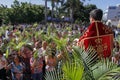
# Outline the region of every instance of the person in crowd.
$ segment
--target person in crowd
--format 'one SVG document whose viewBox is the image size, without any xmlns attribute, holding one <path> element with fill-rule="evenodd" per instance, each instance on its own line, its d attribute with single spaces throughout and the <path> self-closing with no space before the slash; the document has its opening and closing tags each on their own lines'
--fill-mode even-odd
<svg viewBox="0 0 120 80">
<path fill-rule="evenodd" d="M 21 54 L 23 61 L 25 65 L 25 69 L 23 73 L 24 75 L 23 80 L 31 80 L 31 72 L 30 63 L 30 59 L 32 56 L 33 51 L 33 47 L 31 45 L 27 44 L 23 46 L 21 50 Z"/>
<path fill-rule="evenodd" d="M 6 68 L 5 70 L 7 63 L 7 61 L 3 55 L 3 53 L 0 49 L 0 80 L 7 80 L 6 77 Z"/>
<path fill-rule="evenodd" d="M 120 53 L 115 53 L 112 57 L 112 62 L 118 65 L 120 65 Z"/>
<path fill-rule="evenodd" d="M 38 55 L 41 56 L 42 49 L 41 51 L 42 45 L 42 41 L 40 40 L 35 42 L 35 46 L 34 50 L 38 50 Z"/>
<path fill-rule="evenodd" d="M 77 43 L 79 39 L 77 38 L 76 37 L 73 41 L 72 46 L 77 46 Z"/>
<path fill-rule="evenodd" d="M 45 59 L 46 53 L 45 55 L 48 44 L 46 41 L 42 41 L 42 47 L 41 44 L 41 40 L 38 45 L 39 47 L 38 52 L 38 56 L 41 57 L 42 55 L 43 59 L 43 66 L 42 70 L 43 72 L 43 76 L 44 76 L 46 71 L 45 66 L 46 68 L 46 65 Z M 43 80 L 44 80 L 44 77 L 43 77 Z M 41 48 L 40 49 L 40 47 L 41 47 Z"/>
<path fill-rule="evenodd" d="M 42 80 L 43 78 L 43 61 L 44 59 L 42 55 L 40 56 L 42 57 L 38 56 L 35 58 L 34 56 L 31 57 L 30 62 L 32 74 L 32 79 L 35 80 Z M 34 54 L 35 54 L 34 52 L 33 56 Z"/>
<path fill-rule="evenodd" d="M 6 69 L 10 69 L 11 71 L 12 76 L 12 80 L 23 80 L 23 77 L 24 65 L 21 61 L 20 57 L 17 55 L 15 55 L 12 63 L 9 64 L 6 68 Z"/>
<path fill-rule="evenodd" d="M 113 52 L 117 53 L 115 52 L 119 52 L 120 48 L 119 42 L 115 40 L 114 42 L 113 51 Z"/>
<path fill-rule="evenodd" d="M 103 14 L 103 11 L 100 9 L 95 9 L 91 11 L 90 14 L 90 19 L 89 17 L 90 21 L 91 24 L 90 25 L 84 34 L 80 37 L 78 42 L 78 46 L 82 47 L 84 44 L 85 49 L 86 49 L 90 48 L 88 47 L 91 46 L 95 49 L 97 53 L 99 58 L 104 58 L 111 57 L 111 52 L 113 48 L 113 33 L 112 29 L 109 29 L 111 28 L 105 25 L 101 22 Z"/>
<path fill-rule="evenodd" d="M 45 56 L 45 54 L 48 44 L 46 41 L 43 41 L 42 44 L 42 46 L 39 50 L 39 55 L 43 54 L 41 55 Z"/>
<path fill-rule="evenodd" d="M 55 69 L 57 64 L 57 58 L 54 53 L 50 52 L 52 53 L 50 53 L 45 57 L 46 67 L 46 71 L 51 71 Z M 49 51 L 48 50 L 48 52 L 49 52 Z"/>
<path fill-rule="evenodd" d="M 57 65 L 57 61 L 56 52 L 56 45 L 53 40 L 52 42 L 51 40 L 51 44 L 50 42 L 49 47 L 47 47 L 47 52 L 46 50 L 47 55 L 45 57 L 46 67 L 46 71 L 51 71 L 55 69 Z"/>
</svg>

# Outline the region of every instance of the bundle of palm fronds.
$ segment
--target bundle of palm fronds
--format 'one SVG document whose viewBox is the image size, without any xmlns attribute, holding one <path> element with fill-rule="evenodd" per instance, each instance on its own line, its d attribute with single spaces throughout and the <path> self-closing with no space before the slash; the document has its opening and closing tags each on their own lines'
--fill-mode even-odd
<svg viewBox="0 0 120 80">
<path fill-rule="evenodd" d="M 55 77 L 59 79 L 58 80 L 61 80 L 120 80 L 120 68 L 116 66 L 118 65 L 113 63 L 108 59 L 98 59 L 97 56 L 96 52 L 90 47 L 86 52 L 85 50 L 78 47 L 74 47 L 73 50 L 73 56 L 72 60 L 71 58 L 68 60 L 62 63 L 61 69 L 60 72 L 59 71 L 59 70 L 54 74 L 55 73 L 51 72 L 47 73 L 47 75 L 44 77 L 48 77 L 49 74 L 50 75 L 52 73 L 52 75 L 53 76 L 49 76 L 49 79 L 49 80 L 53 80 L 53 78 L 51 77 Z M 56 73 L 61 73 L 60 75 L 59 75 Z M 62 78 L 60 77 L 62 74 Z M 58 79 L 55 79 L 56 80 L 57 80 Z"/>
</svg>

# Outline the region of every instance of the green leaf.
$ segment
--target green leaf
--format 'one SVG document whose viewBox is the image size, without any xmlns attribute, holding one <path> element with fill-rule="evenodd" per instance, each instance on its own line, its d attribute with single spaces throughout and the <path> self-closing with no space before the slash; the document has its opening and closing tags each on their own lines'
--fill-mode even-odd
<svg viewBox="0 0 120 80">
<path fill-rule="evenodd" d="M 86 51 L 83 46 L 82 48 L 81 46 L 81 48 L 78 46 L 74 46 L 73 49 L 77 54 L 83 63 L 84 67 L 84 75 L 83 73 L 84 77 L 83 75 L 83 80 L 94 80 L 93 74 L 92 73 L 91 66 L 95 65 L 97 57 L 96 59 L 96 53 L 92 47 L 89 47 Z M 95 56 L 95 57 L 94 58 L 94 56 Z"/>
<path fill-rule="evenodd" d="M 120 67 L 118 67 L 116 68 L 111 70 L 103 74 L 98 80 L 120 80 Z"/>
<path fill-rule="evenodd" d="M 97 64 L 92 67 L 93 73 L 95 79 L 98 80 L 105 74 L 108 75 L 105 73 L 107 73 L 112 70 L 118 67 L 117 66 L 117 65 L 113 63 L 108 59 L 103 59 L 101 60 L 97 63 Z"/>
<path fill-rule="evenodd" d="M 9 54 L 9 49 L 7 48 L 5 57 L 8 58 Z"/>
<path fill-rule="evenodd" d="M 46 71 L 46 75 L 44 76 L 45 78 L 45 80 L 63 80 L 63 75 L 61 69 L 57 69 L 50 71 Z"/>
<path fill-rule="evenodd" d="M 63 68 L 64 79 L 67 80 L 81 80 L 83 75 L 84 70 L 84 66 L 83 66 L 82 62 L 78 56 L 74 55 L 74 58 L 69 61 L 66 61 L 63 65 L 62 70 Z M 76 54 L 75 52 L 74 54 Z"/>
<path fill-rule="evenodd" d="M 34 53 L 33 58 L 34 56 L 34 59 L 38 58 L 38 51 L 37 49 Z"/>
</svg>

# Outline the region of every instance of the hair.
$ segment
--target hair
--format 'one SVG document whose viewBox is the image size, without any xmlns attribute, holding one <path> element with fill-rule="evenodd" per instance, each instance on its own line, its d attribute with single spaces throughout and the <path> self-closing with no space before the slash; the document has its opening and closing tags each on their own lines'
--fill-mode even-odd
<svg viewBox="0 0 120 80">
<path fill-rule="evenodd" d="M 19 60 L 19 62 L 22 62 L 22 58 L 20 56 L 16 55 L 15 57 L 14 55 L 14 59 L 17 57 Z M 13 61 L 14 61 L 14 60 L 13 59 Z"/>
<path fill-rule="evenodd" d="M 33 51 L 33 47 L 31 45 L 27 44 L 25 45 L 24 46 L 24 47 L 29 49 L 29 50 Z"/>
<path fill-rule="evenodd" d="M 101 9 L 95 9 L 90 12 L 90 17 L 91 17 L 96 20 L 101 21 L 102 20 L 103 12 Z"/>
</svg>

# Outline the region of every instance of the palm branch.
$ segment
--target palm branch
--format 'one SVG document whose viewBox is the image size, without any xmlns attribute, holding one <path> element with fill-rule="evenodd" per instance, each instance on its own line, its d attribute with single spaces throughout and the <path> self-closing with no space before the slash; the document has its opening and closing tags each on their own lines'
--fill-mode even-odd
<svg viewBox="0 0 120 80">
<path fill-rule="evenodd" d="M 86 51 L 83 46 L 82 48 L 81 48 L 77 46 L 74 46 L 73 49 L 77 54 L 83 63 L 84 67 L 84 74 L 82 75 L 84 75 L 82 79 L 83 80 L 94 80 L 93 74 L 91 68 L 91 66 L 95 65 L 97 59 L 96 56 L 97 56 L 95 50 L 91 47 L 89 47 Z"/>
<path fill-rule="evenodd" d="M 46 72 L 45 77 L 44 75 L 45 79 L 46 80 L 62 80 L 63 79 L 63 75 L 61 69 L 54 69 L 56 70 Z"/>
<path fill-rule="evenodd" d="M 33 55 L 34 59 L 38 58 L 38 50 L 36 50 Z"/>
<path fill-rule="evenodd" d="M 90 46 L 86 51 L 83 46 L 82 48 L 81 48 L 77 46 L 74 46 L 73 48 L 76 53 L 78 53 L 78 54 L 80 57 L 84 62 L 84 64 L 85 62 L 88 67 L 93 67 L 91 66 L 96 65 L 94 64 L 98 62 L 96 62 L 98 58 L 97 57 L 96 51 Z"/>
<path fill-rule="evenodd" d="M 18 42 L 17 43 L 15 39 L 13 39 L 9 42 L 8 46 L 11 48 L 13 48 L 13 49 L 18 51 L 18 49 L 19 51 L 21 47 L 29 41 L 27 40 L 23 40 Z"/>
<path fill-rule="evenodd" d="M 9 54 L 9 49 L 7 48 L 5 55 L 6 58 L 8 58 Z"/>
<path fill-rule="evenodd" d="M 46 72 L 45 79 L 48 80 L 81 80 L 83 75 L 84 70 L 84 66 L 83 66 L 82 62 L 76 53 L 74 51 L 74 54 L 72 60 L 69 56 L 70 59 L 65 61 L 62 61 L 61 65 L 62 63 L 61 68 L 59 68 L 55 70 L 48 72 Z"/>
<path fill-rule="evenodd" d="M 5 26 L 1 26 L 3 27 L 0 27 L 0 36 L 5 33 L 5 30 L 9 27 Z"/>
<path fill-rule="evenodd" d="M 78 56 L 79 55 L 74 55 L 77 53 L 73 53 L 73 59 L 69 60 L 71 61 L 65 61 L 67 62 L 63 63 L 62 70 L 63 68 L 64 79 L 62 80 L 81 80 L 83 75 L 84 69 L 82 62 Z"/>
<path fill-rule="evenodd" d="M 65 38 L 59 38 L 61 39 L 57 38 L 53 38 L 54 41 L 57 45 L 57 49 L 60 50 L 64 50 L 67 44 L 67 38 L 63 39 Z"/>
<path fill-rule="evenodd" d="M 106 77 L 107 80 L 112 80 L 113 75 L 114 77 L 116 74 L 116 73 L 120 74 L 120 72 L 116 71 L 117 65 L 113 63 L 108 59 L 103 59 L 101 60 L 97 63 L 97 64 L 92 67 L 93 71 L 94 78 L 97 80 L 104 80 Z M 111 79 L 107 79 L 108 78 L 111 78 Z M 118 70 L 120 70 L 119 68 Z M 115 69 L 115 70 L 114 71 L 114 69 Z M 120 77 L 119 76 L 119 78 L 120 78 Z"/>
<path fill-rule="evenodd" d="M 96 53 L 95 51 L 94 53 L 94 50 L 90 48 L 84 52 L 84 49 L 82 50 L 83 52 L 81 52 L 80 48 L 78 47 L 74 47 L 74 49 L 77 53 L 81 53 L 80 55 L 80 59 L 81 57 L 84 65 L 84 71 L 85 69 L 84 74 L 83 80 L 118 80 L 120 79 L 120 71 L 119 73 L 120 68 L 117 68 L 117 65 L 113 63 L 108 59 L 103 59 L 99 60 L 101 59 L 98 60 Z M 92 78 L 90 79 L 90 76 L 94 78 Z M 86 74 L 87 72 L 87 76 Z"/>
<path fill-rule="evenodd" d="M 120 80 L 120 67 L 113 69 L 103 74 L 98 80 Z"/>
<path fill-rule="evenodd" d="M 35 38 L 38 38 L 42 36 L 43 30 L 39 31 L 38 31 L 34 33 Z"/>
<path fill-rule="evenodd" d="M 38 25 L 37 21 L 36 23 L 32 24 L 34 25 L 32 26 L 36 28 Z"/>
</svg>

